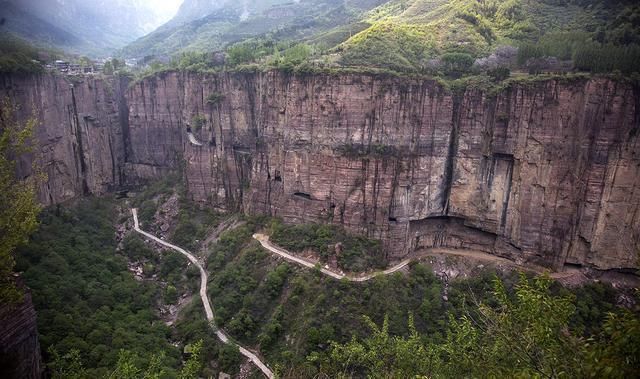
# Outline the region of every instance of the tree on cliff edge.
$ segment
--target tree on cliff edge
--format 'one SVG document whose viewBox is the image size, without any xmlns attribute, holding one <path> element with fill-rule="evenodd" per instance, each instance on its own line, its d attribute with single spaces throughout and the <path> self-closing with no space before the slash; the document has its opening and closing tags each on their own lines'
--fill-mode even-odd
<svg viewBox="0 0 640 379">
<path fill-rule="evenodd" d="M 40 207 L 36 200 L 36 175 L 25 178 L 16 178 L 16 158 L 31 151 L 33 133 L 37 120 L 32 118 L 23 123 L 19 122 L 16 117 L 16 106 L 8 99 L 3 99 L 0 104 L 0 304 L 14 303 L 21 300 L 21 294 L 15 286 L 12 274 L 15 263 L 14 254 L 16 247 L 27 241 L 28 236 L 37 228 L 37 217 Z"/>
</svg>

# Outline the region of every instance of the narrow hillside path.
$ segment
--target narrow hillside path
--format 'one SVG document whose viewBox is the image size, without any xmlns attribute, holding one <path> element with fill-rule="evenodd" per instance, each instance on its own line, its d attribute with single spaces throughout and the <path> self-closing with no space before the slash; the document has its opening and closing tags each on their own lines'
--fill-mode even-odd
<svg viewBox="0 0 640 379">
<path fill-rule="evenodd" d="M 319 268 L 322 273 L 336 279 L 345 279 L 350 281 L 359 282 L 367 281 L 379 275 L 387 275 L 400 270 L 409 264 L 413 260 L 410 258 L 404 260 L 397 264 L 383 271 L 380 271 L 360 276 L 345 275 L 344 273 L 338 272 L 323 267 Z M 259 241 L 264 248 L 290 261 L 294 262 L 309 268 L 315 268 L 317 263 L 295 256 L 286 250 L 279 247 L 271 243 L 267 235 L 256 233 L 252 237 Z"/>
<path fill-rule="evenodd" d="M 186 256 L 193 264 L 197 266 L 201 274 L 200 295 L 205 310 L 206 318 L 212 326 L 219 340 L 226 344 L 230 344 L 238 347 L 240 353 L 253 362 L 264 374 L 268 379 L 274 379 L 274 374 L 260 358 L 254 353 L 230 340 L 229 336 L 221 329 L 215 326 L 213 311 L 207 293 L 207 288 L 208 276 L 203 267 L 203 262 L 186 250 L 162 240 L 151 234 L 140 229 L 136 208 L 131 209 L 134 221 L 134 227 L 135 231 L 156 242 L 164 246 L 174 250 Z"/>
<path fill-rule="evenodd" d="M 443 255 L 452 255 L 487 261 L 494 263 L 502 263 L 521 270 L 532 272 L 539 274 L 547 272 L 551 278 L 556 279 L 567 278 L 575 273 L 569 272 L 549 272 L 546 268 L 535 266 L 525 267 L 505 258 L 478 251 L 450 249 L 446 248 L 434 248 L 422 252 L 412 257 L 408 258 L 393 266 L 387 269 L 360 276 L 346 275 L 346 274 L 322 267 L 319 270 L 324 274 L 339 280 L 344 279 L 356 282 L 362 282 L 367 281 L 379 275 L 387 275 L 399 271 L 413 261 L 417 261 L 428 256 Z M 296 256 L 290 252 L 270 242 L 268 235 L 257 233 L 252 236 L 267 250 L 288 260 L 309 268 L 316 268 L 316 262 L 301 258 Z"/>
</svg>

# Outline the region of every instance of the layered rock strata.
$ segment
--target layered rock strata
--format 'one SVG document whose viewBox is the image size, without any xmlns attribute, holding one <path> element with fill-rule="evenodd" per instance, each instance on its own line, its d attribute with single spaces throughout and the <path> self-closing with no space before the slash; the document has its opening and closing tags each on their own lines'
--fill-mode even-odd
<svg viewBox="0 0 640 379">
<path fill-rule="evenodd" d="M 9 379 L 37 379 L 42 377 L 44 367 L 42 363 L 36 323 L 36 314 L 30 292 L 26 290 L 21 280 L 18 280 L 20 289 L 25 292 L 22 300 L 16 304 L 0 304 L 0 376 Z"/>
<path fill-rule="evenodd" d="M 46 76 L 27 80 L 5 79 L 18 99 L 26 94 L 50 113 L 41 114 L 44 127 L 43 152 L 51 152 L 44 162 L 65 162 L 43 192 L 43 202 L 55 202 L 87 192 L 96 193 L 181 170 L 191 198 L 213 208 L 279 216 L 290 222 L 327 222 L 341 225 L 351 231 L 383 240 L 391 257 L 404 257 L 417 249 L 433 247 L 469 248 L 524 261 L 530 260 L 558 269 L 566 265 L 590 266 L 602 269 L 635 269 L 640 239 L 640 149 L 637 142 L 640 125 L 640 95 L 634 86 L 605 79 L 565 81 L 553 80 L 514 85 L 494 95 L 474 89 L 456 95 L 433 81 L 354 75 L 291 75 L 277 72 L 242 74 L 201 74 L 168 72 L 137 82 L 119 96 L 116 84 L 109 98 L 107 83 L 91 78 L 63 90 L 54 102 L 50 86 L 64 87 L 60 78 Z M 84 157 L 84 172 L 78 165 L 79 157 Z M 87 116 L 99 122 L 82 122 Z M 14 92 L 17 83 L 22 93 Z"/>
</svg>

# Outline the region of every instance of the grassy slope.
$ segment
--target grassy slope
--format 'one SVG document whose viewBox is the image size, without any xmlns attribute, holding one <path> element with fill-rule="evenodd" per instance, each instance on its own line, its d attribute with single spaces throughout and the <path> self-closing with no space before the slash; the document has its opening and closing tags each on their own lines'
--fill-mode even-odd
<svg viewBox="0 0 640 379">
<path fill-rule="evenodd" d="M 179 51 L 192 50 L 210 51 L 218 50 L 231 43 L 250 38 L 267 35 L 277 40 L 299 40 L 314 37 L 334 28 L 341 27 L 359 19 L 362 11 L 370 9 L 381 3 L 383 0 L 351 0 L 346 2 L 333 0 L 291 2 L 282 0 L 268 2 L 261 5 L 249 19 L 240 22 L 239 17 L 241 10 L 236 4 L 231 4 L 204 18 L 166 29 L 160 29 L 132 43 L 123 49 L 122 53 L 127 56 L 162 55 L 172 55 Z"/>
<path fill-rule="evenodd" d="M 342 63 L 348 65 L 369 65 L 405 71 L 418 69 L 429 59 L 434 58 L 446 52 L 465 52 L 477 56 L 487 55 L 495 46 L 505 44 L 516 45 L 525 41 L 535 41 L 545 34 L 564 32 L 584 32 L 590 36 L 600 27 L 615 19 L 624 7 L 619 4 L 608 8 L 600 1 L 591 1 L 588 5 L 566 4 L 562 1 L 540 0 L 513 0 L 496 2 L 488 1 L 481 3 L 475 0 L 393 0 L 367 13 L 365 20 L 372 25 L 350 38 L 337 48 L 342 54 Z"/>
</svg>

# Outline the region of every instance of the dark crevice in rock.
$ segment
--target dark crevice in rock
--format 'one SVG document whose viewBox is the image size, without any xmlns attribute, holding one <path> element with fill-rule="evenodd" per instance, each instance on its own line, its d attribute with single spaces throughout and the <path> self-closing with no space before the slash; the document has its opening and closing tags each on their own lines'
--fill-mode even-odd
<svg viewBox="0 0 640 379">
<path fill-rule="evenodd" d="M 461 110 L 462 96 L 458 95 L 453 95 L 452 128 L 450 134 L 448 147 L 444 172 L 443 184 L 444 188 L 442 200 L 442 214 L 446 215 L 449 214 L 449 202 L 451 194 L 455 167 L 456 156 L 458 148 L 459 136 L 459 130 L 461 114 Z"/>
<path fill-rule="evenodd" d="M 72 105 L 71 103 L 72 119 L 72 128 L 76 138 L 77 148 L 77 156 L 80 166 L 80 171 L 79 176 L 81 180 L 82 190 L 82 194 L 85 195 L 90 193 L 86 178 L 86 173 L 87 167 L 85 159 L 84 149 L 82 135 L 77 108 L 77 104 L 75 94 L 75 89 L 73 84 L 70 84 L 71 95 Z"/>
</svg>

